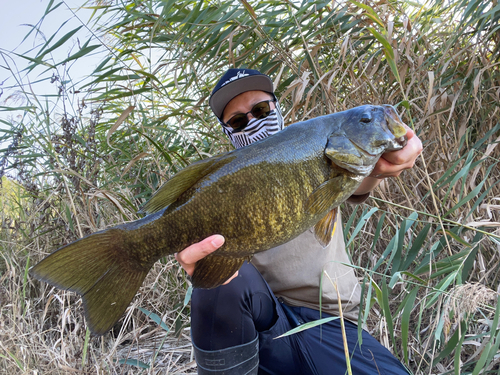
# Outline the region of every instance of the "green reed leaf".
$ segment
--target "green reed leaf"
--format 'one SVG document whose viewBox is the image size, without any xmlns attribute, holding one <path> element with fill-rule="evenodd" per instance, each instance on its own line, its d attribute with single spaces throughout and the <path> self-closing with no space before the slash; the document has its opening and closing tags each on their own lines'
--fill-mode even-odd
<svg viewBox="0 0 500 375">
<path fill-rule="evenodd" d="M 325 318 L 305 323 L 288 331 L 285 333 L 275 338 L 276 339 L 277 339 L 291 335 L 311 328 L 315 327 L 319 325 L 324 324 L 337 319 L 341 319 L 338 317 L 327 317 L 329 318 Z"/>
<path fill-rule="evenodd" d="M 45 49 L 49 44 L 49 40 L 46 44 L 41 50 L 38 56 L 36 57 L 42 58 L 46 55 L 60 47 L 74 35 L 84 26 L 82 25 L 68 32 L 55 43 L 50 47 L 45 50 Z M 54 35 L 52 37 L 56 35 L 54 33 Z"/>
<path fill-rule="evenodd" d="M 403 312 L 401 318 L 401 335 L 404 361 L 407 365 L 409 361 L 408 350 L 409 337 L 410 327 L 410 316 L 415 304 L 416 297 L 420 287 L 416 286 L 411 291 L 408 295 L 403 301 L 402 305 L 404 305 Z"/>
<path fill-rule="evenodd" d="M 169 332 L 169 329 L 167 325 L 163 321 L 160 316 L 155 313 L 149 311 L 141 307 L 138 307 L 138 309 L 142 312 L 148 317 L 152 319 L 156 324 L 166 331 Z"/>
<path fill-rule="evenodd" d="M 348 243 L 347 241 L 346 247 L 348 247 L 352 242 L 371 216 L 376 212 L 379 210 L 375 207 L 372 207 L 367 213 L 362 215 L 350 237 Z"/>
<path fill-rule="evenodd" d="M 150 367 L 149 365 L 137 359 L 133 359 L 130 358 L 126 359 L 120 359 L 117 363 L 129 365 L 140 368 L 145 369 L 149 369 Z"/>
</svg>

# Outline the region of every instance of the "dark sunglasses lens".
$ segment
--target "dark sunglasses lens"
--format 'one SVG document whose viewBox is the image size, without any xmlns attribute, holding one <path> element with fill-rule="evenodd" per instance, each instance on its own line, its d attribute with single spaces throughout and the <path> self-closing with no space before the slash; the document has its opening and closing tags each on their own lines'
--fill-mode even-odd
<svg viewBox="0 0 500 375">
<path fill-rule="evenodd" d="M 248 119 L 246 115 L 244 114 L 239 114 L 234 116 L 229 120 L 228 121 L 228 125 L 232 127 L 234 129 L 238 129 L 244 127 L 248 124 Z"/>
<path fill-rule="evenodd" d="M 264 118 L 268 116 L 271 110 L 270 109 L 269 101 L 264 101 L 254 105 L 250 112 L 254 118 L 259 119 Z M 228 120 L 227 124 L 236 130 L 240 129 L 241 130 L 247 126 L 249 122 L 248 118 L 246 114 L 241 113 L 234 116 Z"/>
<path fill-rule="evenodd" d="M 264 118 L 268 116 L 270 112 L 270 108 L 269 103 L 268 101 L 264 101 L 259 103 L 258 103 L 251 109 L 252 116 L 258 119 Z"/>
</svg>

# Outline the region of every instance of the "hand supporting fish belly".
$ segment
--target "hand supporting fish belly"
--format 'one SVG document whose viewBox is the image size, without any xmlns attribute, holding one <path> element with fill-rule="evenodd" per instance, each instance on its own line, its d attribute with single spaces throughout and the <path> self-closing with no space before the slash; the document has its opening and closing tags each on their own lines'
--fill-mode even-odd
<svg viewBox="0 0 500 375">
<path fill-rule="evenodd" d="M 326 246 L 330 241 L 337 207 L 352 195 L 364 178 L 369 175 L 383 152 L 402 149 L 406 143 L 406 129 L 393 107 L 368 105 L 290 125 L 281 132 L 243 148 L 193 163 L 175 175 L 160 188 L 141 210 L 148 215 L 141 219 L 95 233 L 61 248 L 44 259 L 30 270 L 31 275 L 60 288 L 70 290 L 82 295 L 87 322 L 93 333 L 102 334 L 111 328 L 125 311 L 153 264 L 162 257 L 179 251 L 215 233 L 224 235 L 225 243 L 221 248 L 197 262 L 192 278 L 193 286 L 199 288 L 213 288 L 222 284 L 256 253 L 267 250 L 289 241 L 313 226 L 317 239 Z"/>
</svg>

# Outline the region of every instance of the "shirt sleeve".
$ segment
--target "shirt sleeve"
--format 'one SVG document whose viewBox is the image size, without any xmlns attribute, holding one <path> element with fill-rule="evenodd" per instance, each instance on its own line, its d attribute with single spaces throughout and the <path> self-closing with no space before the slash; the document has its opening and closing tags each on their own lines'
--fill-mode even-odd
<svg viewBox="0 0 500 375">
<path fill-rule="evenodd" d="M 351 204 L 360 204 L 366 201 L 369 196 L 370 196 L 370 192 L 368 192 L 368 193 L 360 195 L 352 195 L 345 201 Z"/>
</svg>

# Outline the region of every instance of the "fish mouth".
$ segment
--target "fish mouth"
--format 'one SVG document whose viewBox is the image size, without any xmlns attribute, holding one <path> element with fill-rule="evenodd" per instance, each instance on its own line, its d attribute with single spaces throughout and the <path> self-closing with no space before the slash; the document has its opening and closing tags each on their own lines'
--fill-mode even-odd
<svg viewBox="0 0 500 375">
<path fill-rule="evenodd" d="M 392 148 L 386 150 L 388 151 L 400 150 L 405 147 L 408 141 L 406 134 L 407 132 L 405 125 L 400 118 L 393 106 L 389 105 L 383 105 L 384 113 L 384 117 L 386 121 L 387 129 L 395 138 L 392 144 Z"/>
<path fill-rule="evenodd" d="M 356 149 L 366 156 L 371 157 L 375 157 L 376 155 L 377 154 L 372 154 L 367 151 L 356 144 L 354 141 L 350 140 L 349 140 L 353 145 Z"/>
<path fill-rule="evenodd" d="M 405 136 L 398 138 L 396 138 L 396 141 L 401 148 L 401 149 L 405 147 L 407 145 L 408 141 L 408 139 L 406 135 Z"/>
<path fill-rule="evenodd" d="M 361 177 L 359 176 L 365 177 L 369 175 L 373 169 L 373 165 L 355 164 L 333 159 L 329 161 L 337 168 L 343 171 L 343 173 L 352 177 Z"/>
<path fill-rule="evenodd" d="M 332 161 L 331 163 L 337 168 L 335 169 L 341 170 L 345 175 L 350 176 L 356 178 L 363 177 L 363 178 L 369 175 L 373 169 L 373 168 L 374 167 L 370 166 L 350 165 L 345 163 Z"/>
</svg>

